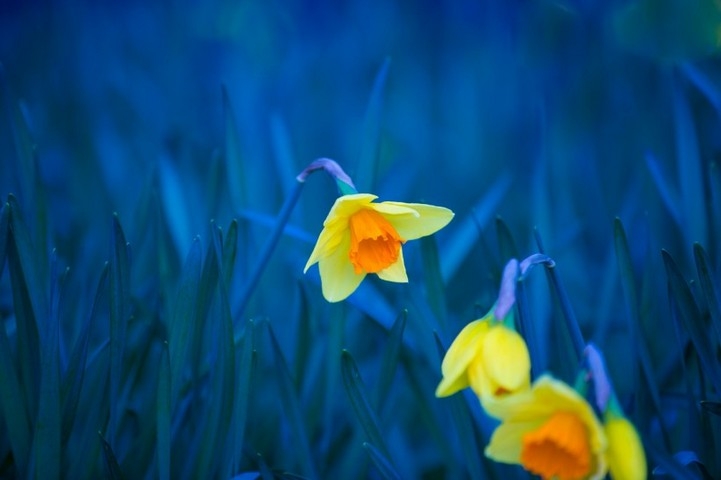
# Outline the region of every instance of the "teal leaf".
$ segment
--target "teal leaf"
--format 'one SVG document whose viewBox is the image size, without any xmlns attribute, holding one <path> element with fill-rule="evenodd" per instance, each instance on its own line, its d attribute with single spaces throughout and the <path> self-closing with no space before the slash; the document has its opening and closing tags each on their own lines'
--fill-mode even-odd
<svg viewBox="0 0 721 480">
<path fill-rule="evenodd" d="M 387 344 L 381 362 L 379 377 L 376 389 L 375 404 L 377 411 L 380 411 L 393 383 L 403 343 L 403 334 L 406 324 L 408 310 L 403 310 L 396 319 L 389 333 Z"/>
<path fill-rule="evenodd" d="M 497 216 L 495 221 L 497 241 L 501 260 L 503 264 L 513 258 L 519 258 L 519 253 L 509 227 L 501 217 Z"/>
<path fill-rule="evenodd" d="M 381 433 L 376 414 L 372 408 L 367 395 L 365 386 L 355 363 L 350 353 L 344 349 L 341 356 L 341 371 L 345 389 L 354 411 L 370 443 L 377 447 L 385 458 L 390 459 L 389 451 Z"/>
<path fill-rule="evenodd" d="M 28 410 L 28 405 L 24 400 L 26 394 L 21 387 L 10 344 L 4 325 L 0 325 L 0 404 L 4 418 L 7 434 L 15 464 L 16 473 L 18 478 L 26 478 L 31 438 L 30 416 Z"/>
<path fill-rule="evenodd" d="M 386 58 L 378 72 L 375 79 L 366 111 L 361 140 L 358 161 L 356 166 L 355 179 L 354 183 L 361 192 L 365 191 L 369 192 L 374 190 L 380 145 L 380 137 L 383 109 L 383 94 L 391 62 L 390 58 Z M 340 188 L 342 182 L 338 182 Z M 342 191 L 341 194 L 347 194 Z"/>
<path fill-rule="evenodd" d="M 160 365 L 158 376 L 158 384 L 156 398 L 156 416 L 157 454 L 158 478 L 161 480 L 170 480 L 171 452 L 171 384 L 169 353 L 167 342 L 164 342 L 161 354 Z"/>
<path fill-rule="evenodd" d="M 470 476 L 474 480 L 480 480 L 488 477 L 484 474 L 482 465 L 478 454 L 481 450 L 478 444 L 476 436 L 473 428 L 474 422 L 466 403 L 461 395 L 456 394 L 440 401 L 448 404 L 450 410 L 455 432 L 462 447 L 466 467 Z M 436 332 L 434 334 L 439 356 L 441 360 L 445 357 L 446 351 L 441 342 Z"/>
<path fill-rule="evenodd" d="M 426 297 L 431 310 L 442 325 L 444 325 L 447 313 L 446 310 L 446 301 L 444 284 L 441 271 L 439 255 L 436 237 L 432 235 L 420 238 L 420 243 L 423 266 L 423 275 Z"/>
<path fill-rule="evenodd" d="M 6 201 L 0 210 L 0 278 L 4 270 L 7 252 L 8 232 L 10 205 Z"/>
<path fill-rule="evenodd" d="M 712 414 L 717 416 L 721 416 L 721 402 L 715 401 L 700 401 L 699 403 L 702 408 L 708 412 Z"/>
<path fill-rule="evenodd" d="M 715 391 L 721 391 L 721 371 L 717 360 L 702 317 L 686 281 L 682 276 L 675 262 L 667 251 L 662 250 L 662 255 L 670 287 L 670 291 L 678 306 L 681 325 L 688 334 L 697 352 L 703 371 L 708 379 L 714 385 Z"/>
<path fill-rule="evenodd" d="M 106 472 L 110 480 L 122 480 L 123 476 L 119 464 L 110 444 L 105 439 L 100 432 L 98 432 L 103 452 L 103 457 L 105 461 Z"/>
<path fill-rule="evenodd" d="M 386 480 L 400 480 L 400 477 L 391 463 L 378 449 L 368 442 L 364 442 L 363 446 L 368 453 L 373 463 L 380 473 L 382 478 Z"/>
<path fill-rule="evenodd" d="M 635 283 L 635 279 L 629 247 L 624 227 L 620 219 L 616 218 L 614 222 L 614 243 L 620 277 L 627 313 L 627 322 L 629 330 L 629 346 L 633 357 L 638 363 L 643 382 L 643 387 L 639 383 L 638 379 L 639 373 L 639 368 L 634 368 L 629 372 L 632 379 L 632 385 L 636 385 L 638 389 L 645 387 L 645 394 L 649 395 L 653 407 L 653 411 L 660 424 L 662 434 L 666 444 L 670 446 L 670 440 L 668 432 L 664 424 L 664 416 L 662 412 L 660 390 L 654 372 L 646 340 L 642 335 L 641 320 L 638 305 L 638 297 Z M 648 408 L 642 405 L 637 405 L 636 411 L 640 415 L 644 415 Z M 636 402 L 642 401 L 644 395 L 635 395 Z M 649 422 L 650 418 L 644 418 L 643 423 Z"/>
<path fill-rule="evenodd" d="M 194 336 L 194 326 L 196 322 L 196 305 L 202 266 L 202 252 L 199 239 L 195 238 L 186 258 L 178 285 L 169 332 L 170 337 L 169 348 L 171 375 L 171 407 L 175 408 L 181 387 L 187 380 L 183 377 L 183 373 L 190 363 L 191 345 L 200 340 Z"/>
<path fill-rule="evenodd" d="M 111 249 L 112 254 L 110 264 L 110 355 L 110 417 L 107 438 L 112 442 L 117 431 L 122 410 L 120 402 L 120 392 L 123 370 L 123 357 L 126 339 L 127 322 L 129 314 L 129 264 L 128 245 L 117 215 L 113 215 Z"/>
<path fill-rule="evenodd" d="M 721 304 L 719 300 L 717 284 L 714 283 L 713 276 L 710 270 L 710 261 L 708 255 L 704 249 L 700 244 L 695 243 L 693 247 L 694 255 L 700 286 L 708 307 L 712 326 L 716 336 L 716 345 L 721 347 Z"/>
<path fill-rule="evenodd" d="M 300 404 L 293 380 L 284 355 L 270 324 L 266 323 L 267 329 L 272 345 L 276 370 L 277 374 L 275 375 L 278 385 L 281 403 L 290 423 L 291 430 L 294 436 L 298 459 L 306 476 L 314 479 L 319 478 L 312 455 L 309 439 L 301 410 Z"/>
<path fill-rule="evenodd" d="M 248 204 L 248 192 L 247 173 L 245 169 L 246 162 L 244 162 L 241 150 L 241 145 L 236 118 L 232 108 L 227 89 L 223 84 L 222 89 L 222 100 L 224 113 L 225 135 L 225 157 L 227 172 L 228 187 L 234 212 L 247 208 Z"/>
<path fill-rule="evenodd" d="M 233 437 L 231 457 L 232 470 L 236 472 L 241 460 L 241 454 L 243 450 L 248 413 L 248 408 L 251 395 L 251 381 L 257 360 L 257 354 L 255 348 L 254 337 L 255 323 L 250 319 L 246 325 L 245 331 L 239 345 L 236 348 L 237 370 L 237 384 L 236 391 L 234 395 L 235 400 L 234 411 L 234 423 L 232 433 Z"/>
<path fill-rule="evenodd" d="M 234 269 L 238 248 L 238 222 L 234 218 L 231 222 L 223 242 L 223 255 L 222 266 L 224 279 L 224 283 L 228 289 L 230 288 L 232 276 Z"/>
<path fill-rule="evenodd" d="M 39 479 L 59 478 L 61 470 L 61 412 L 59 370 L 59 299 L 62 276 L 57 272 L 58 266 L 57 258 L 53 254 L 51 273 L 52 290 L 51 295 L 51 315 L 49 319 L 48 330 L 41 353 L 41 371 L 39 404 L 33 440 L 35 464 L 35 477 Z"/>
</svg>

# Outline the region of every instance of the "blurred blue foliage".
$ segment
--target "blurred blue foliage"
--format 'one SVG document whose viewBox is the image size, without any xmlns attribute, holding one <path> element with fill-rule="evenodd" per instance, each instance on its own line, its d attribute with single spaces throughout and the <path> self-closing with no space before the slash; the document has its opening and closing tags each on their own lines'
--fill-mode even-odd
<svg viewBox="0 0 721 480">
<path fill-rule="evenodd" d="M 668 250 L 687 281 L 695 277 L 693 242 L 705 246 L 717 295 L 721 262 L 721 65 L 717 51 L 721 11 L 712 0 L 536 0 L 443 2 L 226 0 L 175 2 L 85 2 L 71 0 L 0 3 L 0 195 L 14 194 L 35 244 L 41 287 L 49 292 L 51 250 L 61 269 L 69 268 L 60 293 L 60 357 L 66 360 L 89 315 L 104 262 L 111 259 L 114 211 L 129 243 L 131 316 L 152 323 L 152 388 L 183 268 L 195 242 L 208 252 L 219 227 L 224 235 L 238 218 L 238 258 L 228 275 L 228 302 L 238 338 L 248 318 L 270 322 L 293 375 L 317 467 L 327 475 L 353 471 L 352 464 L 369 458 L 341 385 L 341 348 L 352 352 L 366 385 L 375 385 L 389 328 L 401 310 L 409 310 L 401 362 L 405 380 L 392 388 L 388 407 L 377 409 L 383 423 L 399 415 L 383 432 L 400 473 L 410 478 L 464 475 L 458 440 L 435 419 L 425 424 L 398 411 L 404 403 L 421 402 L 407 413 L 447 419 L 432 393 L 440 368 L 432 331 L 447 345 L 464 324 L 488 310 L 495 299 L 505 246 L 497 235 L 496 215 L 510 228 L 520 257 L 538 251 L 534 230 L 557 266 L 586 338 L 600 344 L 625 407 L 638 402 L 636 378 L 626 366 L 635 356 L 628 323 L 637 321 L 668 412 L 667 425 L 676 425 L 686 386 L 680 368 L 688 338 L 676 332 L 661 248 Z M 326 178 L 311 178 L 246 311 L 238 312 L 239 295 L 298 172 L 318 156 L 336 159 L 364 190 L 390 200 L 441 204 L 457 212 L 455 222 L 435 236 L 445 286 L 442 315 L 427 305 L 421 246 L 408 244 L 409 286 L 369 281 L 343 306 L 323 304 L 315 270 L 303 277 L 301 270 L 336 192 Z M 298 468 L 302 461 L 283 459 L 297 432 L 281 418 L 272 386 L 249 399 L 250 446 L 246 445 L 244 469 Z M 557 327 L 559 310 L 539 270 L 525 288 L 547 368 L 570 380 L 577 369 L 559 346 L 569 341 Z M 630 320 L 613 242 L 615 217 L 625 226 L 639 318 Z M 12 339 L 15 312 L 8 266 L 0 275 L 0 317 Z M 264 329 L 256 326 L 259 372 L 271 371 L 273 352 Z M 107 309 L 101 310 L 89 344 L 94 352 L 110 334 Z M 668 452 L 709 448 L 683 428 Z M 639 411 L 631 413 L 645 436 L 658 433 L 660 419 Z M 470 414 L 487 440 L 488 421 L 470 400 Z M 354 452 L 336 463 L 323 464 L 337 444 Z M 129 469 L 131 447 L 116 442 L 120 466 Z M 708 303 L 691 281 L 696 300 L 708 321 Z M 373 90 L 380 69 L 388 68 L 382 90 Z M 128 343 L 142 344 L 141 331 L 130 329 Z M 368 158 L 378 158 L 374 170 L 366 168 Z M 156 401 L 154 391 L 138 401 Z M 94 372 L 85 381 L 105 379 Z"/>
</svg>

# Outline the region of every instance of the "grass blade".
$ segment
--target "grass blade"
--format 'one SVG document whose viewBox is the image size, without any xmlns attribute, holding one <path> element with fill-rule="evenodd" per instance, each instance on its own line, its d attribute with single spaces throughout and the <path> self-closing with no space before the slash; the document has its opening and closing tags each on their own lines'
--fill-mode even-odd
<svg viewBox="0 0 721 480">
<path fill-rule="evenodd" d="M 49 319 L 49 327 L 41 353 L 41 372 L 39 405 L 33 441 L 35 464 L 35 477 L 39 479 L 59 478 L 61 469 L 61 433 L 59 369 L 59 290 L 62 279 L 57 270 L 57 260 L 53 254 L 51 273 L 52 282 L 51 303 L 51 315 Z"/>
<path fill-rule="evenodd" d="M 106 441 L 102 434 L 98 433 L 100 437 L 106 469 L 107 474 L 110 480 L 122 480 L 123 476 L 119 464 L 110 444 Z"/>
<path fill-rule="evenodd" d="M 476 480 L 487 478 L 484 474 L 481 462 L 478 454 L 481 450 L 478 444 L 477 438 L 473 429 L 474 422 L 468 409 L 468 407 L 461 395 L 454 395 L 440 401 L 446 402 L 449 406 L 456 433 L 464 454 L 465 464 L 471 479 Z M 446 352 L 436 332 L 433 332 L 441 361 L 444 357 Z"/>
<path fill-rule="evenodd" d="M 708 307 L 712 326 L 716 336 L 716 345 L 721 347 L 721 307 L 716 286 L 713 281 L 710 269 L 710 260 L 704 248 L 696 242 L 693 247 L 695 261 L 701 289 L 706 300 Z"/>
<path fill-rule="evenodd" d="M 4 270 L 7 252 L 8 232 L 9 217 L 10 205 L 6 201 L 0 210 L 0 278 Z"/>
<path fill-rule="evenodd" d="M 231 452 L 231 467 L 233 472 L 237 471 L 240 464 L 244 441 L 245 431 L 248 415 L 248 406 L 251 393 L 251 381 L 256 363 L 257 359 L 257 355 L 255 350 L 254 337 L 255 323 L 252 321 L 248 321 L 243 337 L 236 351 L 237 365 L 237 387 L 235 393 L 234 417 L 233 440 Z"/>
<path fill-rule="evenodd" d="M 662 250 L 662 255 L 671 292 L 677 304 L 681 322 L 697 352 L 703 371 L 713 385 L 716 391 L 721 391 L 721 371 L 718 367 L 718 363 L 714 354 L 714 350 L 708 337 L 703 320 L 687 283 L 681 274 L 675 262 L 667 251 Z"/>
<path fill-rule="evenodd" d="M 167 342 L 164 342 L 161 356 L 161 360 L 158 378 L 158 388 L 156 400 L 156 411 L 157 453 L 158 477 L 161 480 L 170 480 L 171 447 L 171 403 L 170 399 L 171 389 L 170 384 L 171 380 L 170 375 L 169 352 Z"/>
<path fill-rule="evenodd" d="M 627 317 L 630 335 L 629 342 L 633 357 L 637 362 L 637 368 L 633 368 L 631 384 L 642 388 L 638 381 L 639 367 L 646 393 L 650 398 L 655 416 L 659 421 L 663 437 L 667 447 L 671 444 L 667 429 L 665 427 L 661 403 L 660 391 L 654 375 L 646 340 L 642 335 L 641 326 L 641 319 L 638 306 L 639 305 L 631 256 L 624 227 L 620 219 L 616 218 L 614 222 L 614 243 L 620 277 L 627 310 Z M 643 395 L 633 395 L 638 405 L 634 410 L 638 415 L 645 415 L 639 423 L 646 425 L 651 421 L 648 416 L 649 410 L 646 405 L 642 405 Z"/>
<path fill-rule="evenodd" d="M 361 139 L 359 156 L 354 177 L 356 186 L 362 191 L 374 191 L 376 179 L 382 119 L 383 107 L 383 94 L 391 62 L 390 58 L 386 58 L 376 76 L 366 112 Z"/>
<path fill-rule="evenodd" d="M 473 214 L 461 222 L 457 221 L 448 244 L 443 247 L 444 256 L 441 260 L 442 278 L 446 284 L 456 273 L 472 249 L 476 246 L 479 233 L 479 225 L 484 226 L 491 218 L 511 184 L 511 175 L 506 171 L 487 189 L 485 195 L 477 201 L 473 209 Z"/>
<path fill-rule="evenodd" d="M 101 298 L 106 294 L 109 271 L 109 264 L 106 263 L 101 273 L 90 314 L 86 318 L 81 328 L 79 336 L 73 348 L 61 387 L 61 397 L 63 401 L 62 412 L 62 444 L 66 443 L 70 435 L 75 420 L 82 387 L 85 376 L 91 326 L 97 323 L 100 312 Z"/>
<path fill-rule="evenodd" d="M 447 316 L 445 290 L 440 264 L 437 242 L 435 236 L 427 236 L 420 239 L 421 253 L 423 263 L 424 281 L 428 303 L 432 311 L 438 319 L 441 325 L 445 327 L 445 320 Z"/>
<path fill-rule="evenodd" d="M 372 461 L 380 473 L 382 478 L 386 480 L 400 480 L 400 477 L 391 463 L 378 449 L 368 442 L 364 442 L 363 445 Z"/>
<path fill-rule="evenodd" d="M 13 359 L 10 343 L 4 325 L 0 325 L 0 403 L 7 428 L 7 433 L 15 464 L 15 471 L 17 478 L 27 478 L 27 463 L 29 455 L 31 437 L 30 420 L 27 403 L 23 401 L 26 395 L 21 387 L 17 372 L 17 368 Z"/>
<path fill-rule="evenodd" d="M 225 156 L 227 172 L 228 187 L 233 208 L 235 212 L 245 209 L 248 205 L 248 193 L 247 174 L 241 151 L 241 144 L 235 115 L 233 111 L 226 87 L 222 85 L 222 101 L 224 113 L 225 135 Z"/>
<path fill-rule="evenodd" d="M 407 310 L 403 310 L 398 316 L 389 333 L 387 345 L 382 359 L 374 404 L 377 411 L 381 411 L 382 407 L 382 403 L 387 397 L 394 379 L 403 343 L 403 333 L 406 325 L 407 317 Z"/>
<path fill-rule="evenodd" d="M 238 221 L 234 219 L 230 224 L 223 243 L 223 257 L 222 264 L 224 283 L 228 289 L 230 288 L 232 276 L 238 251 Z"/>
<path fill-rule="evenodd" d="M 120 386 L 122 381 L 123 363 L 123 357 L 129 310 L 128 306 L 129 298 L 129 270 L 128 247 L 118 216 L 114 213 L 112 224 L 110 273 L 110 340 L 110 416 L 107 435 L 110 442 L 114 442 L 114 437 L 119 423 L 122 410 L 120 403 Z"/>
<path fill-rule="evenodd" d="M 285 413 L 288 417 L 298 450 L 298 457 L 305 476 L 314 479 L 319 478 L 314 463 L 311 451 L 309 440 L 301 411 L 297 393 L 288 366 L 276 337 L 269 322 L 265 324 L 271 341 L 277 373 L 276 377 L 283 407 Z"/>
<path fill-rule="evenodd" d="M 684 222 L 682 231 L 686 236 L 687 244 L 691 244 L 696 241 L 703 243 L 707 242 L 706 203 L 704 196 L 705 191 L 702 172 L 702 164 L 693 116 L 684 91 L 680 82 L 676 81 L 672 84 L 672 94 L 676 140 L 676 156 L 678 163 L 678 173 L 680 181 L 680 197 Z"/>
<path fill-rule="evenodd" d="M 180 390 L 185 381 L 183 373 L 189 362 L 189 357 L 191 349 L 191 345 L 199 340 L 193 336 L 197 298 L 201 273 L 202 252 L 199 239 L 196 237 L 187 256 L 183 267 L 175 302 L 175 306 L 169 331 L 170 339 L 169 348 L 171 375 L 171 408 L 174 409 L 177 404 Z"/>
<path fill-rule="evenodd" d="M 28 412 L 37 412 L 40 364 L 40 343 L 38 329 L 29 291 L 30 287 L 27 283 L 22 266 L 22 261 L 19 243 L 23 241 L 16 238 L 15 231 L 11 223 L 8 239 L 8 263 L 13 302 L 13 308 L 15 315 L 17 335 L 17 354 L 18 366 L 20 374 L 19 379 L 24 392 L 22 397 L 28 406 Z M 11 211 L 11 222 L 13 217 L 16 213 Z"/>
<path fill-rule="evenodd" d="M 498 246 L 501 260 L 503 265 L 513 258 L 519 258 L 518 250 L 509 228 L 503 219 L 499 215 L 495 221 Z"/>
<path fill-rule="evenodd" d="M 341 371 L 344 385 L 353 409 L 370 443 L 377 447 L 385 458 L 390 459 L 389 451 L 381 433 L 376 415 L 372 408 L 367 396 L 366 389 L 356 365 L 350 353 L 344 349 L 341 358 Z"/>
</svg>

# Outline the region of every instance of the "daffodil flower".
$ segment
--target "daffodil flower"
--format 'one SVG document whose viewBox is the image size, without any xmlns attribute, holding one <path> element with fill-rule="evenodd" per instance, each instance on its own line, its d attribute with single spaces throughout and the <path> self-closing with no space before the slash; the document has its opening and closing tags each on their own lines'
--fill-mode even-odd
<svg viewBox="0 0 721 480">
<path fill-rule="evenodd" d="M 323 296 L 330 302 L 337 302 L 346 298 L 355 291 L 367 274 L 374 274 L 386 281 L 403 283 L 408 282 L 403 256 L 402 245 L 407 241 L 433 234 L 448 224 L 455 214 L 443 207 L 415 203 L 387 202 L 373 203 L 377 196 L 364 193 L 341 195 L 335 202 L 324 222 L 324 227 L 306 264 L 304 273 L 315 263 L 319 264 Z"/>
<path fill-rule="evenodd" d="M 449 348 L 443 360 L 441 367 L 443 377 L 436 390 L 436 397 L 449 396 L 469 386 L 479 398 L 484 405 L 490 401 L 526 390 L 530 387 L 530 362 L 528 350 L 525 341 L 516 331 L 496 319 L 492 309 L 485 317 L 474 321 L 464 327 Z"/>
<path fill-rule="evenodd" d="M 644 449 L 634 425 L 622 415 L 608 410 L 604 416 L 604 428 L 608 441 L 607 460 L 611 477 L 615 480 L 641 480 L 647 478 L 647 470 Z"/>
<path fill-rule="evenodd" d="M 485 451 L 486 456 L 498 462 L 522 465 L 528 471 L 544 479 L 571 480 L 601 479 L 607 473 L 607 459 L 606 454 L 608 443 L 604 430 L 592 408 L 582 396 L 567 384 L 545 375 L 537 380 L 529 391 L 509 397 L 501 402 L 493 402 L 485 407 L 488 412 L 502 421 L 492 435 L 490 442 Z"/>
</svg>

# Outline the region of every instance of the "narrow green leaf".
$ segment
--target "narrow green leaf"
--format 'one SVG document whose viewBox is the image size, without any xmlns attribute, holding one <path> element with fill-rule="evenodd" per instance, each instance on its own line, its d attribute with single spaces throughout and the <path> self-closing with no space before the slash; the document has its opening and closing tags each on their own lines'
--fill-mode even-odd
<svg viewBox="0 0 721 480">
<path fill-rule="evenodd" d="M 233 472 L 237 471 L 241 461 L 241 456 L 243 449 L 245 431 L 248 415 L 248 406 L 251 395 L 251 382 L 257 359 L 257 355 L 255 350 L 254 335 L 255 323 L 251 320 L 246 323 L 246 328 L 241 341 L 239 345 L 236 349 L 237 369 L 237 387 L 234 393 L 235 402 L 233 416 L 234 414 L 234 424 L 232 433 L 233 439 L 231 454 Z"/>
<path fill-rule="evenodd" d="M 311 313 L 310 308 L 310 303 L 308 297 L 308 293 L 304 285 L 299 283 L 299 303 L 297 320 L 295 323 L 298 329 L 295 335 L 297 339 L 294 363 L 295 367 L 294 378 L 301 380 L 303 373 L 307 371 L 310 356 L 315 346 L 314 339 L 313 324 L 314 318 Z"/>
<path fill-rule="evenodd" d="M 7 251 L 8 233 L 9 215 L 10 207 L 8 203 L 4 203 L 0 211 L 0 277 L 2 276 L 4 269 L 6 259 Z"/>
<path fill-rule="evenodd" d="M 191 348 L 191 344 L 200 341 L 193 336 L 196 320 L 196 307 L 202 264 L 202 252 L 199 240 L 196 236 L 189 251 L 183 267 L 175 302 L 169 333 L 170 337 L 169 348 L 171 375 L 171 409 L 174 409 L 178 402 L 178 397 L 181 387 L 184 383 L 183 372 L 189 364 Z"/>
<path fill-rule="evenodd" d="M 356 365 L 350 353 L 344 349 L 341 356 L 341 371 L 345 389 L 354 411 L 369 441 L 381 451 L 386 458 L 390 459 L 389 451 L 381 433 L 376 415 L 372 408 L 367 396 L 366 389 Z"/>
<path fill-rule="evenodd" d="M 708 335 L 702 318 L 688 285 L 682 276 L 675 262 L 667 251 L 662 250 L 662 254 L 671 292 L 677 303 L 681 321 L 693 344 L 699 357 L 700 362 L 705 374 L 713 385 L 716 391 L 721 391 L 721 371 Z"/>
<path fill-rule="evenodd" d="M 686 236 L 687 244 L 695 242 L 705 243 L 708 239 L 707 234 L 705 190 L 702 172 L 702 163 L 693 116 L 681 82 L 675 80 L 672 84 L 672 94 L 676 140 L 676 153 L 678 172 L 680 183 L 680 197 L 684 222 L 683 232 Z"/>
<path fill-rule="evenodd" d="M 511 184 L 511 174 L 504 171 L 485 192 L 484 196 L 475 203 L 472 215 L 460 222 L 454 222 L 455 225 L 451 231 L 451 235 L 447 245 L 442 246 L 443 256 L 441 260 L 441 269 L 443 281 L 447 283 L 456 273 L 472 249 L 476 247 L 479 234 L 479 226 L 485 225 L 492 217 Z"/>
<path fill-rule="evenodd" d="M 157 453 L 158 477 L 161 480 L 170 480 L 171 444 L 171 404 L 170 399 L 171 389 L 170 384 L 171 380 L 170 376 L 169 353 L 167 342 L 164 342 L 161 356 L 161 360 L 158 378 L 158 388 L 156 400 L 156 411 Z"/>
<path fill-rule="evenodd" d="M 512 258 L 518 258 L 519 256 L 517 247 L 508 226 L 500 216 L 497 216 L 495 222 L 497 239 L 500 256 L 503 265 Z"/>
<path fill-rule="evenodd" d="M 394 380 L 395 375 L 403 342 L 403 334 L 406 324 L 408 310 L 403 310 L 398 316 L 389 333 L 389 337 L 387 343 L 381 363 L 379 378 L 376 390 L 375 400 L 374 404 L 377 411 L 381 411 L 383 404 L 387 397 Z"/>
<path fill-rule="evenodd" d="M 122 408 L 120 402 L 120 388 L 122 380 L 123 364 L 123 357 L 126 339 L 127 322 L 129 314 L 128 304 L 129 300 L 129 270 L 128 245 L 117 215 L 113 214 L 111 241 L 111 259 L 109 268 L 110 290 L 110 400 L 110 416 L 107 436 L 110 442 L 114 441 L 120 419 Z"/>
<path fill-rule="evenodd" d="M 227 288 L 230 288 L 232 276 L 234 269 L 238 248 L 238 221 L 234 219 L 230 224 L 223 243 L 223 257 L 222 266 L 224 277 L 224 282 Z"/>
<path fill-rule="evenodd" d="M 669 213 L 679 227 L 683 227 L 681 214 L 679 204 L 680 206 L 679 196 L 678 192 L 670 185 L 663 173 L 655 157 L 648 151 L 645 156 L 646 165 L 664 204 Z"/>
<path fill-rule="evenodd" d="M 630 372 L 632 376 L 631 384 L 641 388 L 638 380 L 639 369 L 647 395 L 649 395 L 653 408 L 653 412 L 660 423 L 662 434 L 667 446 L 671 443 L 667 428 L 665 426 L 664 417 L 661 405 L 660 391 L 654 373 L 646 341 L 642 334 L 635 279 L 630 252 L 624 227 L 620 219 L 616 218 L 614 222 L 614 242 L 617 261 L 627 312 L 627 317 L 629 329 L 629 347 L 639 366 Z M 645 405 L 638 404 L 634 410 L 639 415 L 646 415 L 649 410 Z M 634 395 L 636 402 L 641 402 L 644 395 Z M 644 417 L 641 423 L 646 424 L 650 421 L 650 417 Z"/>
<path fill-rule="evenodd" d="M 469 411 L 466 403 L 461 395 L 454 395 L 441 401 L 448 403 L 450 410 L 452 419 L 455 427 L 453 430 L 457 435 L 463 451 L 466 466 L 470 477 L 474 480 L 480 480 L 488 477 L 484 473 L 478 454 L 481 450 L 478 444 L 476 436 L 473 430 L 474 421 Z M 441 362 L 445 355 L 446 351 L 437 333 L 433 333 Z"/>
<path fill-rule="evenodd" d="M 270 323 L 266 323 L 267 329 L 271 342 L 277 374 L 275 376 L 277 381 L 284 412 L 287 416 L 295 439 L 295 444 L 298 450 L 297 455 L 304 475 L 314 479 L 319 478 L 312 455 L 309 439 L 295 386 L 281 348 L 273 331 Z"/>
<path fill-rule="evenodd" d="M 381 130 L 383 107 L 383 94 L 391 62 L 390 58 L 386 58 L 376 76 L 366 112 L 361 139 L 360 150 L 355 175 L 355 185 L 363 191 L 373 191 L 376 179 Z"/>
<path fill-rule="evenodd" d="M 41 355 L 41 372 L 39 405 L 33 440 L 35 465 L 35 477 L 39 479 L 59 478 L 61 469 L 61 435 L 59 363 L 59 301 L 61 276 L 57 271 L 58 267 L 56 257 L 53 253 L 51 272 L 52 289 L 51 294 L 51 314 L 48 324 L 48 329 Z"/>
<path fill-rule="evenodd" d="M 119 464 L 110 444 L 107 442 L 100 432 L 98 432 L 103 451 L 103 456 L 105 461 L 106 471 L 107 474 L 111 480 L 122 480 L 123 476 Z"/>
<path fill-rule="evenodd" d="M 225 459 L 226 445 L 233 413 L 235 386 L 235 345 L 231 314 L 225 285 L 219 281 L 220 269 L 220 230 L 213 227 L 213 240 L 209 248 L 209 253 L 205 267 L 212 278 L 208 278 L 209 285 L 215 284 L 213 298 L 208 298 L 208 314 L 204 317 L 210 334 L 207 338 L 212 339 L 214 346 L 207 345 L 205 350 L 213 361 L 210 379 L 212 392 L 210 403 L 207 408 L 207 415 L 201 441 L 197 446 L 198 460 L 195 470 L 195 479 L 208 475 L 217 476 Z"/>
<path fill-rule="evenodd" d="M 701 407 L 710 413 L 717 416 L 721 416 L 721 402 L 715 401 L 700 401 L 699 403 Z"/>
<path fill-rule="evenodd" d="M 426 292 L 427 300 L 431 310 L 438 319 L 440 324 L 444 327 L 447 314 L 446 309 L 446 304 L 445 289 L 441 270 L 437 242 L 435 236 L 427 236 L 420 239 L 421 252 L 423 264 L 423 272 L 424 284 Z"/>
<path fill-rule="evenodd" d="M 719 300 L 717 284 L 715 284 L 709 267 L 710 263 L 709 257 L 704 249 L 699 243 L 695 243 L 693 247 L 696 266 L 701 288 L 707 303 L 713 329 L 716 335 L 716 345 L 721 347 L 721 304 Z"/>
<path fill-rule="evenodd" d="M 400 477 L 391 463 L 378 449 L 368 442 L 364 442 L 363 445 L 372 461 L 380 473 L 382 478 L 386 480 L 400 480 Z"/>
<path fill-rule="evenodd" d="M 30 298 L 29 288 L 24 278 L 19 250 L 15 236 L 15 232 L 11 229 L 8 238 L 8 262 L 13 301 L 13 309 L 15 314 L 17 338 L 16 344 L 17 348 L 17 358 L 24 401 L 27 402 L 29 412 L 37 412 L 40 365 L 40 344 L 39 335 L 32 304 Z"/>
<path fill-rule="evenodd" d="M 36 146 L 31 134 L 27 119 L 24 112 L 16 98 L 12 95 L 5 80 L 5 76 L 4 69 L 0 65 L 0 79 L 6 92 L 6 96 L 10 106 L 10 122 L 18 161 L 17 164 L 20 168 L 19 174 L 21 197 L 25 204 L 31 207 L 27 210 L 32 212 L 32 203 L 36 198 L 37 171 L 35 157 Z"/>
<path fill-rule="evenodd" d="M 234 211 L 239 211 L 248 207 L 248 192 L 247 173 L 245 169 L 246 162 L 244 162 L 241 150 L 241 144 L 235 115 L 233 111 L 226 87 L 222 85 L 222 100 L 224 113 L 225 133 L 225 156 L 227 172 L 228 187 Z"/>
<path fill-rule="evenodd" d="M 282 188 L 285 197 L 290 195 L 295 181 L 296 169 L 296 164 L 293 152 L 292 144 L 287 126 L 281 115 L 277 114 L 272 114 L 270 120 L 270 129 L 275 162 L 280 184 Z"/>
<path fill-rule="evenodd" d="M 30 447 L 31 435 L 30 418 L 27 404 L 24 400 L 26 394 L 21 387 L 17 372 L 17 368 L 13 360 L 11 348 L 4 325 L 0 325 L 0 403 L 7 428 L 7 433 L 15 464 L 17 478 L 26 478 Z"/>
<path fill-rule="evenodd" d="M 65 445 L 70 435 L 75 420 L 87 363 L 89 339 L 92 325 L 98 324 L 98 319 L 101 297 L 106 293 L 109 269 L 110 264 L 106 263 L 101 273 L 91 310 L 80 329 L 79 336 L 72 350 L 68 364 L 60 389 L 62 401 L 62 419 L 61 442 Z"/>
</svg>

